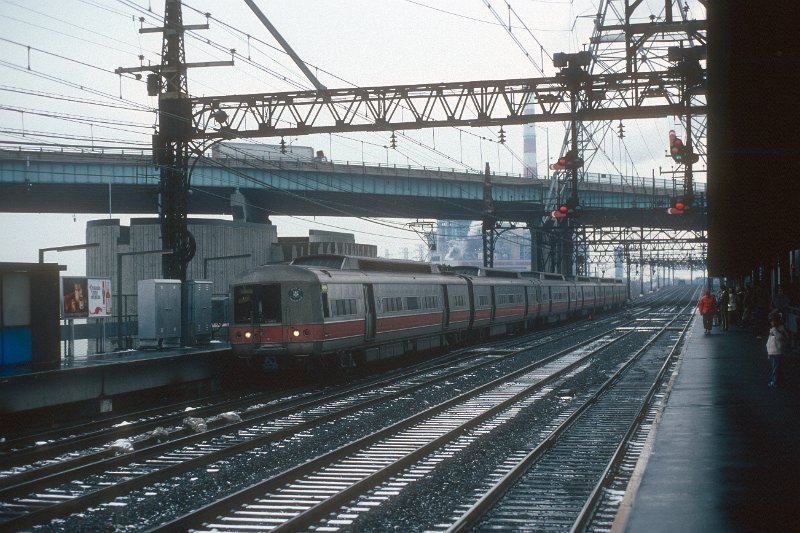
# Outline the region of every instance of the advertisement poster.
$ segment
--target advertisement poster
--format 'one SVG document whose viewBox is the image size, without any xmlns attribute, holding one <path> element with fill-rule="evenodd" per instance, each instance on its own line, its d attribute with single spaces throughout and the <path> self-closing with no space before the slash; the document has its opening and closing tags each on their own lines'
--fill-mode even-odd
<svg viewBox="0 0 800 533">
<path fill-rule="evenodd" d="M 109 279 L 98 279 L 88 278 L 88 317 L 108 317 L 112 316 L 111 283 Z"/>
<path fill-rule="evenodd" d="M 63 299 L 62 312 L 63 318 L 84 318 L 88 317 L 88 280 L 84 277 L 61 277 Z"/>
<path fill-rule="evenodd" d="M 80 277 L 62 277 L 62 315 L 64 319 L 93 317 L 94 318 L 109 317 L 113 315 L 111 292 L 111 284 L 110 279 L 103 279 Z"/>
</svg>

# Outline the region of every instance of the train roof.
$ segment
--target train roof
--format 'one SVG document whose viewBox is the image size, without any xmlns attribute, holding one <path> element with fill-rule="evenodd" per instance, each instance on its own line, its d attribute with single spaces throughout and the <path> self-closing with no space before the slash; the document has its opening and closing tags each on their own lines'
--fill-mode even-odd
<svg viewBox="0 0 800 533">
<path fill-rule="evenodd" d="M 402 260 L 332 254 L 316 254 L 294 259 L 291 264 L 295 266 L 317 267 L 332 270 L 357 270 L 367 272 L 425 273 L 440 273 L 438 265 L 407 260 Z"/>
<path fill-rule="evenodd" d="M 461 265 L 462 266 L 448 267 L 442 267 L 445 269 L 454 273 L 480 277 L 510 278 L 517 279 L 520 277 L 520 273 L 517 271 L 504 270 L 473 266 Z"/>
<path fill-rule="evenodd" d="M 599 278 L 583 276 L 566 276 L 562 274 L 532 271 L 514 271 L 472 266 L 451 266 L 407 260 L 367 257 L 339 254 L 315 254 L 297 258 L 292 261 L 291 265 L 329 270 L 394 273 L 433 274 L 451 275 L 458 274 L 474 277 L 482 277 L 515 279 L 519 278 L 558 281 L 577 281 L 601 283 L 621 283 L 622 280 L 610 278 Z"/>
</svg>

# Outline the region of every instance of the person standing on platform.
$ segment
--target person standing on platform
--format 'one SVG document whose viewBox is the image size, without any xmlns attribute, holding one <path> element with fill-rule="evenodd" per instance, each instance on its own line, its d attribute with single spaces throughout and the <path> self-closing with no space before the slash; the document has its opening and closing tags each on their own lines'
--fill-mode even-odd
<svg viewBox="0 0 800 533">
<path fill-rule="evenodd" d="M 724 286 L 721 290 L 719 302 L 720 311 L 721 319 L 721 328 L 723 332 L 728 330 L 729 321 L 728 304 L 730 299 L 729 296 L 729 290 Z"/>
<path fill-rule="evenodd" d="M 776 387 L 780 381 L 783 381 L 781 366 L 783 355 L 785 353 L 788 342 L 788 333 L 784 327 L 782 322 L 782 318 L 780 314 L 776 313 L 770 316 L 770 323 L 771 327 L 768 336 L 766 345 L 767 351 L 767 356 L 770 363 L 770 380 L 768 384 L 771 387 Z"/>
<path fill-rule="evenodd" d="M 739 323 L 739 309 L 736 290 L 732 286 L 728 291 L 728 316 L 729 324 L 738 325 Z"/>
<path fill-rule="evenodd" d="M 705 333 L 710 335 L 713 323 L 713 319 L 717 311 L 717 304 L 715 298 L 711 293 L 710 289 L 706 289 L 703 296 L 701 298 L 698 303 L 698 309 L 702 317 Z"/>
<path fill-rule="evenodd" d="M 770 306 L 770 316 L 775 313 L 779 313 L 783 316 L 786 312 L 786 308 L 789 306 L 790 302 L 789 296 L 785 294 L 782 286 L 778 286 L 775 295 L 772 300 Z"/>
</svg>

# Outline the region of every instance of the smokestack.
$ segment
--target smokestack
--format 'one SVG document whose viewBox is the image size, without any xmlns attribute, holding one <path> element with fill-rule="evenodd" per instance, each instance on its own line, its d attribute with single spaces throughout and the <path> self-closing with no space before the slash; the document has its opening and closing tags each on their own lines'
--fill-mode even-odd
<svg viewBox="0 0 800 533">
<path fill-rule="evenodd" d="M 524 176 L 527 177 L 538 178 L 537 166 L 536 145 L 536 140 L 535 123 L 528 123 L 523 126 L 523 154 Z M 533 103 L 529 103 L 524 106 L 523 115 L 531 115 L 535 114 L 535 107 Z"/>
</svg>

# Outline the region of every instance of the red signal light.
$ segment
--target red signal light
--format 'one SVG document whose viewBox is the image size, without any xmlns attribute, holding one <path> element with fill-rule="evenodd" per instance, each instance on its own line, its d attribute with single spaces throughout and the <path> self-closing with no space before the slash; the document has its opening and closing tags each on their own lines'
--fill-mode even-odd
<svg viewBox="0 0 800 533">
<path fill-rule="evenodd" d="M 563 214 L 567 214 L 568 210 L 568 206 L 564 205 L 561 205 L 559 208 L 559 212 Z"/>
<path fill-rule="evenodd" d="M 684 197 L 679 197 L 673 199 L 671 203 L 671 207 L 667 209 L 667 213 L 673 215 L 680 215 L 684 214 L 685 210 L 690 207 L 691 201 Z"/>
</svg>

